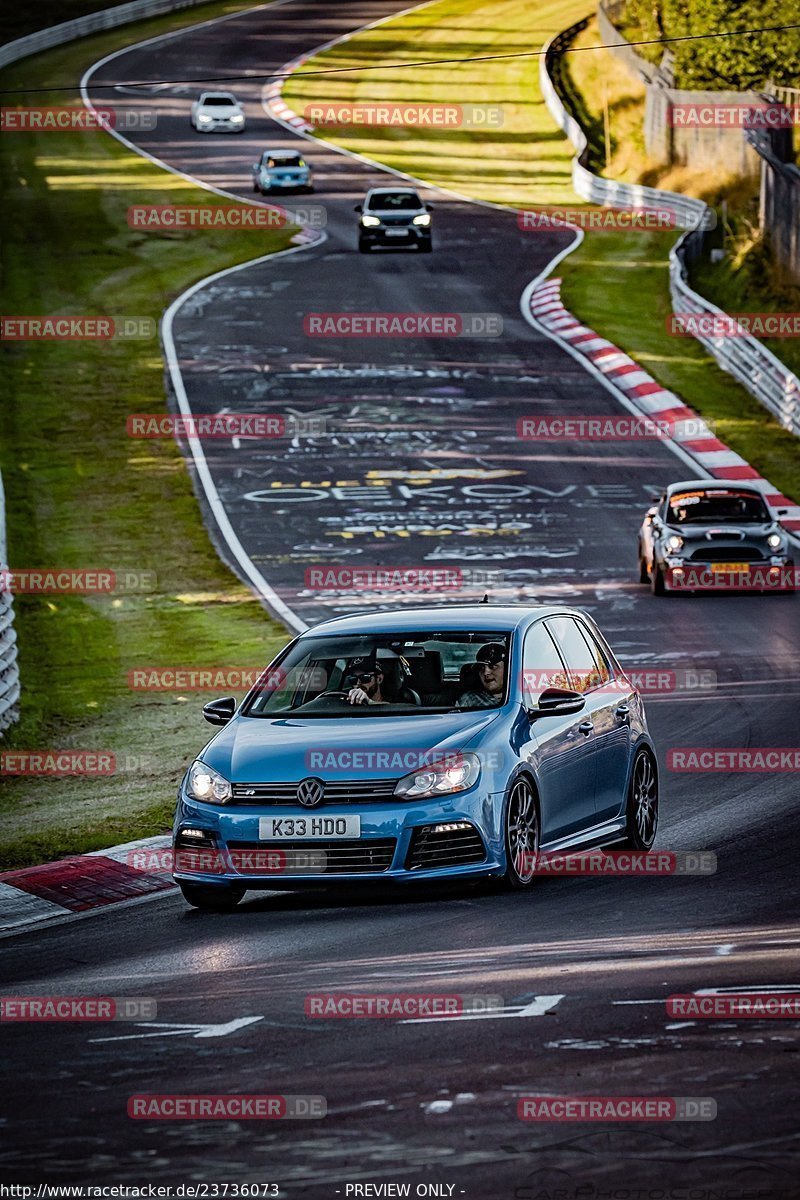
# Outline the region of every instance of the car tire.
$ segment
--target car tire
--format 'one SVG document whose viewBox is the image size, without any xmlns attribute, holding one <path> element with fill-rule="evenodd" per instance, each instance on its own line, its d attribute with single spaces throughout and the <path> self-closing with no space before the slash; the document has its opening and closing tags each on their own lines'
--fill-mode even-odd
<svg viewBox="0 0 800 1200">
<path fill-rule="evenodd" d="M 655 596 L 663 597 L 666 593 L 663 573 L 658 563 L 654 560 L 650 576 L 651 593 Z"/>
<path fill-rule="evenodd" d="M 427 240 L 419 243 L 419 249 L 421 253 L 432 253 L 432 242 L 429 240 Z"/>
<path fill-rule="evenodd" d="M 503 826 L 506 867 L 502 880 L 504 887 L 510 890 L 527 890 L 535 882 L 535 861 L 524 867 L 520 862 L 521 855 L 528 855 L 534 860 L 539 848 L 539 816 L 533 787 L 525 775 L 518 775 L 513 782 L 505 808 Z"/>
<path fill-rule="evenodd" d="M 362 238 L 359 238 L 358 249 L 360 253 L 370 253 L 372 243 Z"/>
<path fill-rule="evenodd" d="M 637 752 L 632 769 L 626 804 L 626 829 L 623 846 L 632 850 L 641 851 L 649 850 L 654 842 L 658 826 L 659 802 L 658 774 L 652 753 L 647 749 L 642 748 Z"/>
<path fill-rule="evenodd" d="M 236 887 L 193 884 L 180 882 L 179 886 L 184 898 L 191 906 L 205 911 L 220 912 L 229 912 L 235 909 L 245 894 L 245 890 Z"/>
</svg>

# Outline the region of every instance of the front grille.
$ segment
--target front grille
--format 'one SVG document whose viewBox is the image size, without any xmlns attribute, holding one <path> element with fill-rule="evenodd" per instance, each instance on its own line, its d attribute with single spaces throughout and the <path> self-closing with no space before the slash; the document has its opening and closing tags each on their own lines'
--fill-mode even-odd
<svg viewBox="0 0 800 1200">
<path fill-rule="evenodd" d="M 383 225 L 389 227 L 409 227 L 412 223 L 412 217 L 390 217 L 384 216 L 380 218 Z"/>
<path fill-rule="evenodd" d="M 352 780 L 325 780 L 324 797 L 319 808 L 328 804 L 345 805 L 386 801 L 392 797 L 397 779 Z M 234 803 L 246 805 L 275 805 L 298 806 L 297 789 L 300 781 L 293 782 L 245 783 L 232 785 L 232 798 Z"/>
<path fill-rule="evenodd" d="M 230 841 L 226 844 L 230 850 L 240 850 L 321 851 L 326 855 L 327 863 L 324 873 L 328 875 L 370 873 L 386 871 L 391 867 L 396 845 L 396 838 L 383 839 L 325 840 L 238 841 Z"/>
<path fill-rule="evenodd" d="M 483 861 L 486 857 L 483 842 L 476 828 L 470 824 L 458 822 L 458 828 L 450 828 L 446 826 L 425 826 L 414 830 L 406 861 L 406 868 L 410 870 L 428 869 L 466 865 Z"/>
<path fill-rule="evenodd" d="M 694 550 L 689 557 L 691 561 L 716 562 L 762 562 L 765 556 L 755 547 L 743 546 L 739 544 L 721 547 L 716 545 L 707 545 Z"/>
</svg>

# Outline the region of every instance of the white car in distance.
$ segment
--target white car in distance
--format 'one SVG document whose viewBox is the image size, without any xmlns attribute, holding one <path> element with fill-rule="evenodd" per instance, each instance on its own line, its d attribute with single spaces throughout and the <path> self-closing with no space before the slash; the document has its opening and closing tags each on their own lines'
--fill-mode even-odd
<svg viewBox="0 0 800 1200">
<path fill-rule="evenodd" d="M 211 132 L 225 132 L 242 133 L 245 128 L 245 116 L 241 105 L 232 92 L 203 92 L 191 107 L 191 123 L 195 131 L 204 133 Z"/>
</svg>

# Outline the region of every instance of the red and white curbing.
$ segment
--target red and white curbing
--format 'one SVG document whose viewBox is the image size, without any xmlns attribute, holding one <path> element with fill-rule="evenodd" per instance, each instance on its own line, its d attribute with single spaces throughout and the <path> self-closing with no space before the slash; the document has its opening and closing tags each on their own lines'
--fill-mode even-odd
<svg viewBox="0 0 800 1200">
<path fill-rule="evenodd" d="M 165 835 L 127 843 L 104 850 L 71 857 L 32 867 L 0 873 L 0 934 L 16 933 L 28 926 L 60 921 L 113 905 L 133 902 L 174 890 L 176 886 L 168 873 L 153 873 L 134 867 L 135 851 L 158 851 L 169 848 L 172 839 Z"/>
<path fill-rule="evenodd" d="M 788 509 L 780 524 L 791 533 L 800 530 L 800 507 L 784 496 L 739 455 L 713 435 L 701 418 L 675 394 L 663 388 L 627 354 L 575 318 L 564 306 L 560 298 L 561 278 L 544 280 L 529 297 L 531 317 L 553 340 L 560 341 L 575 354 L 583 357 L 629 401 L 644 415 L 665 423 L 671 428 L 671 437 L 681 450 L 713 477 L 746 481 L 756 485 L 772 508 Z"/>
</svg>

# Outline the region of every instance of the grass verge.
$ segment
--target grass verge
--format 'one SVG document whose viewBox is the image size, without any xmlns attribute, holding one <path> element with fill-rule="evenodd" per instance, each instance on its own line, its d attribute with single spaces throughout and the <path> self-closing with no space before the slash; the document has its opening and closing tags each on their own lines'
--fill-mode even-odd
<svg viewBox="0 0 800 1200">
<path fill-rule="evenodd" d="M 287 639 L 285 634 L 219 560 L 208 539 L 184 460 L 172 441 L 133 441 L 124 432 L 128 413 L 165 411 L 164 371 L 158 338 L 143 341 L 4 343 L 7 395 L 0 417 L 2 466 L 8 505 L 9 556 L 12 567 L 102 567 L 154 574 L 154 589 L 99 596 L 18 596 L 16 607 L 23 695 L 21 720 L 4 738 L 4 748 L 70 747 L 113 751 L 119 773 L 107 778 L 4 778 L 0 808 L 1 865 L 16 866 L 162 832 L 169 824 L 176 786 L 189 757 L 206 740 L 199 693 L 135 692 L 128 689 L 127 672 L 141 666 L 259 666 Z M 220 198 L 160 169 L 100 131 L 6 135 L 0 159 L 7 219 L 2 252 L 5 314 L 111 314 L 158 318 L 171 300 L 194 281 L 224 267 L 285 247 L 293 231 L 144 233 L 127 227 L 127 206 L 135 203 L 216 203 Z M 185 11 L 61 48 L 3 72 L 3 88 L 50 87 L 78 79 L 89 64 L 116 48 L 188 23 Z M 238 10 L 246 5 L 215 2 L 202 8 L 202 20 Z M 36 104 L 66 103 L 63 94 L 37 95 Z"/>
<path fill-rule="evenodd" d="M 570 166 L 573 150 L 550 118 L 538 85 L 538 58 L 403 68 L 379 73 L 366 67 L 414 59 L 537 50 L 551 37 L 591 12 L 586 0 L 560 0 L 533 8 L 526 0 L 443 0 L 358 35 L 303 65 L 305 71 L 334 66 L 366 69 L 335 77 L 292 76 L 284 90 L 285 101 L 298 113 L 312 102 L 387 100 L 500 104 L 504 114 L 502 128 L 487 133 L 463 128 L 429 131 L 405 128 L 317 131 L 335 143 L 440 186 L 509 206 L 574 202 Z M 745 389 L 732 380 L 694 339 L 669 335 L 665 322 L 671 311 L 668 287 L 668 256 L 675 234 L 588 232 L 583 245 L 560 265 L 565 303 L 583 321 L 636 357 L 661 384 L 675 391 L 717 428 L 717 434 L 790 497 L 800 499 L 800 447 Z M 708 190 L 718 196 L 731 180 L 664 168 L 646 157 L 641 132 L 643 89 L 607 51 L 585 49 L 566 58 L 573 94 L 581 97 L 596 169 L 604 167 L 603 87 L 610 107 L 611 152 L 608 174 L 695 194 Z M 593 21 L 576 43 L 583 47 L 599 45 Z"/>
</svg>

